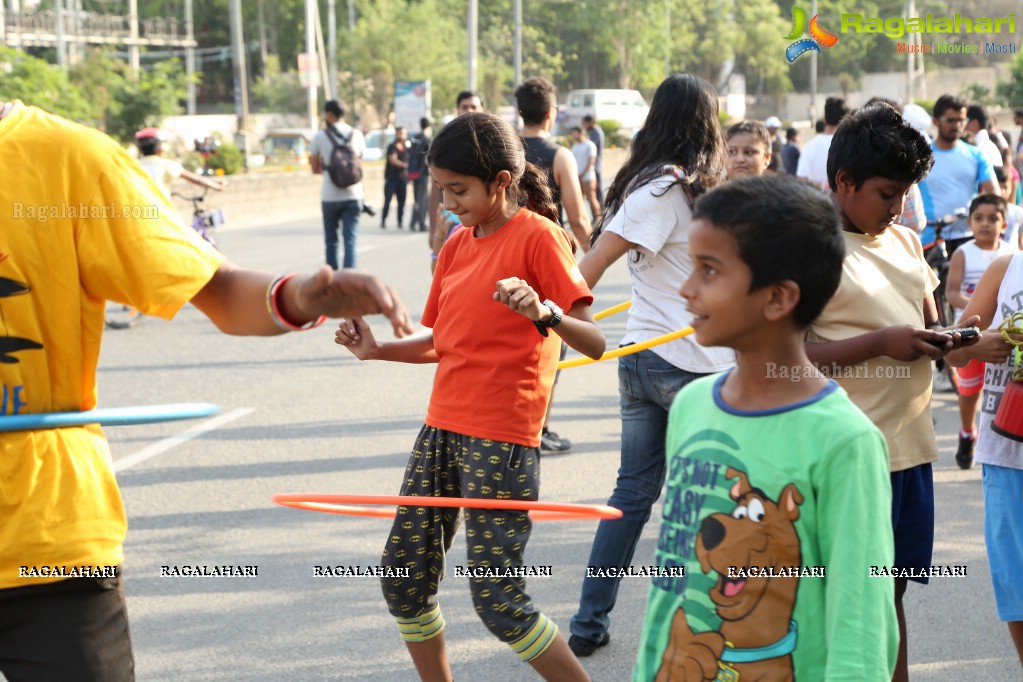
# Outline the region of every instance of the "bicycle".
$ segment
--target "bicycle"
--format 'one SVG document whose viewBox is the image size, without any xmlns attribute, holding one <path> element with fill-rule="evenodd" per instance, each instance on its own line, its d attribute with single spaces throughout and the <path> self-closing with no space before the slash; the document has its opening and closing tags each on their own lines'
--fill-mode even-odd
<svg viewBox="0 0 1023 682">
<path fill-rule="evenodd" d="M 219 209 L 206 210 L 202 205 L 209 188 L 205 188 L 201 195 L 187 196 L 174 191 L 172 195 L 191 202 L 193 207 L 193 218 L 191 226 L 200 236 L 215 248 L 218 248 L 213 234 L 216 227 L 222 226 L 225 222 L 223 211 Z"/>
<path fill-rule="evenodd" d="M 963 208 L 932 223 L 935 231 L 935 241 L 923 247 L 926 261 L 931 266 L 939 280 L 939 284 L 934 291 L 934 296 L 937 312 L 938 323 L 943 327 L 947 328 L 955 324 L 955 310 L 948 300 L 946 294 L 946 287 L 947 277 L 950 265 L 950 258 L 946 246 L 946 241 L 943 235 L 944 230 L 950 226 L 966 219 L 967 211 Z M 958 395 L 959 391 L 959 381 L 956 369 L 942 359 L 938 359 L 935 363 L 937 369 L 948 379 L 951 391 Z"/>
<path fill-rule="evenodd" d="M 206 210 L 201 205 L 208 191 L 207 187 L 200 196 L 186 196 L 176 192 L 172 194 L 192 203 L 193 209 L 193 218 L 191 226 L 200 236 L 215 248 L 218 248 L 213 233 L 215 228 L 224 224 L 224 215 L 220 209 Z M 110 329 L 126 329 L 132 327 L 143 317 L 143 313 L 135 307 L 125 304 L 108 301 L 105 313 L 105 326 Z"/>
<path fill-rule="evenodd" d="M 107 301 L 104 322 L 106 327 L 110 329 L 126 329 L 131 327 L 135 324 L 143 317 L 143 313 L 135 307 L 125 304 L 118 303 L 113 301 Z"/>
</svg>

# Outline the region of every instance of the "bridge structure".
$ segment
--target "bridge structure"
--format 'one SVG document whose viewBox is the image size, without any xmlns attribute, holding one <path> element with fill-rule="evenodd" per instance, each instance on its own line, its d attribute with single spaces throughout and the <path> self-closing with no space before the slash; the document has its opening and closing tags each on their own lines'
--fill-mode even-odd
<svg viewBox="0 0 1023 682">
<path fill-rule="evenodd" d="M 37 7 L 23 7 L 20 0 L 0 0 L 0 44 L 15 48 L 36 47 L 50 47 L 56 50 L 58 65 L 64 70 L 81 59 L 87 45 L 111 46 L 127 53 L 132 73 L 138 75 L 142 48 L 163 48 L 171 53 L 183 51 L 186 73 L 190 76 L 187 94 L 187 114 L 194 114 L 196 97 L 193 75 L 196 70 L 196 49 L 191 0 L 184 0 L 183 17 L 161 17 L 141 18 L 138 13 L 137 0 L 127 0 L 127 14 L 120 15 L 83 11 L 82 0 L 54 0 L 54 9 L 41 10 Z"/>
</svg>

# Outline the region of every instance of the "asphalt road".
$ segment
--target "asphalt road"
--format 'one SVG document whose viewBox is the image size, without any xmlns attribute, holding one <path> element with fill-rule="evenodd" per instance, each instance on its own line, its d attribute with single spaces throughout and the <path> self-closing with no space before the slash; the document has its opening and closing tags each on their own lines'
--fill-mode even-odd
<svg viewBox="0 0 1023 682">
<path fill-rule="evenodd" d="M 422 422 L 433 376 L 432 366 L 360 363 L 333 342 L 333 327 L 268 339 L 222 337 L 194 308 L 186 307 L 172 324 L 149 318 L 132 330 L 107 333 L 98 383 L 103 407 L 208 400 L 224 408 L 217 419 L 108 429 L 130 520 L 125 567 L 127 596 L 139 681 L 254 680 L 396 682 L 416 679 L 374 578 L 314 577 L 316 565 L 375 565 L 388 527 L 388 521 L 287 509 L 271 503 L 276 492 L 396 493 L 410 446 Z M 949 394 L 934 398 L 942 457 L 935 471 L 938 518 L 935 564 L 968 565 L 968 577 L 934 579 L 929 587 L 912 586 L 907 595 L 913 680 L 1020 680 L 1019 666 L 1005 627 L 996 620 L 984 551 L 979 470 L 960 472 L 953 460 L 958 415 Z M 543 458 L 543 499 L 604 503 L 614 483 L 619 445 L 616 368 L 613 362 L 565 371 L 557 391 L 552 426 L 576 444 L 570 453 Z M 462 538 L 456 542 L 441 593 L 455 679 L 489 682 L 538 678 L 487 632 L 474 613 L 465 579 L 452 576 L 452 567 L 465 552 Z M 552 577 L 530 579 L 529 590 L 536 603 L 567 632 L 595 526 L 593 522 L 551 522 L 535 528 L 527 553 L 528 564 L 552 566 Z M 236 263 L 276 272 L 313 270 L 321 260 L 322 237 L 318 220 L 221 231 L 217 238 Z M 379 229 L 368 220 L 360 239 L 360 266 L 393 282 L 418 319 L 429 285 L 429 261 L 424 235 Z M 620 682 L 630 679 L 646 592 L 645 579 L 626 579 L 622 587 L 609 646 L 583 662 L 595 681 Z M 258 566 L 257 578 L 161 577 L 162 568 L 194 565 Z M 628 299 L 628 274 L 619 262 L 597 288 L 596 310 Z M 625 320 L 619 315 L 603 325 L 612 348 L 621 336 Z M 656 524 L 650 523 L 636 559 L 653 555 Z"/>
</svg>

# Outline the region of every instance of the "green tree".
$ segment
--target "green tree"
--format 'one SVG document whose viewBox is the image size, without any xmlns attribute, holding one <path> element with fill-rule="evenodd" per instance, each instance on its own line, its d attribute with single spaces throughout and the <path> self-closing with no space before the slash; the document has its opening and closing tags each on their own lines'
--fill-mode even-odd
<svg viewBox="0 0 1023 682">
<path fill-rule="evenodd" d="M 159 126 L 164 117 L 182 113 L 181 101 L 186 95 L 187 76 L 178 60 L 167 60 L 155 64 L 150 68 L 140 71 L 138 82 L 134 83 L 126 78 L 113 92 L 113 103 L 107 117 L 107 133 L 116 139 L 126 142 L 132 140 L 135 132 L 144 127 Z"/>
<path fill-rule="evenodd" d="M 465 49 L 464 6 L 460 17 L 451 13 L 437 0 L 423 0 L 411 3 L 404 0 L 379 0 L 374 4 L 360 3 L 363 13 L 357 21 L 355 38 L 356 72 L 372 84 L 372 91 L 365 90 L 364 80 L 356 93 L 369 99 L 383 118 L 391 110 L 394 80 L 431 80 L 433 101 L 445 110 L 453 103 L 457 93 L 465 85 Z"/>
<path fill-rule="evenodd" d="M 260 111 L 268 113 L 290 113 L 301 114 L 306 113 L 307 108 L 306 90 L 301 86 L 297 71 L 290 71 L 282 72 L 277 55 L 269 55 L 264 75 L 254 82 L 250 90 L 250 109 L 254 111 Z"/>
<path fill-rule="evenodd" d="M 67 74 L 60 71 L 57 67 L 17 49 L 0 46 L 0 91 L 7 100 L 18 99 L 29 105 L 37 106 L 49 112 L 72 120 L 87 122 L 92 118 L 92 109 L 77 86 L 68 79 Z"/>
<path fill-rule="evenodd" d="M 106 132 L 108 118 L 116 116 L 121 104 L 115 97 L 116 93 L 124 87 L 129 78 L 127 63 L 114 57 L 109 49 L 93 48 L 88 50 L 83 60 L 69 70 L 69 80 L 84 92 L 89 93 L 88 103 L 89 107 L 88 119 L 90 124 Z"/>
<path fill-rule="evenodd" d="M 1023 107 L 1023 53 L 1016 56 L 1010 63 L 1010 80 L 1007 82 L 997 83 L 996 90 L 999 98 L 1006 104 L 1011 107 Z"/>
</svg>

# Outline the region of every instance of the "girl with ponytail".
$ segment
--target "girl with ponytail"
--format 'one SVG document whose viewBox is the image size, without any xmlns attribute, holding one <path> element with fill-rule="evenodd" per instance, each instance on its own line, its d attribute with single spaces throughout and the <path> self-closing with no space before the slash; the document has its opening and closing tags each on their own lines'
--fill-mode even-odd
<svg viewBox="0 0 1023 682">
<path fill-rule="evenodd" d="M 362 317 L 341 321 L 335 338 L 358 358 L 439 364 L 425 422 L 415 441 L 400 493 L 408 495 L 538 500 L 540 433 L 556 370 L 561 340 L 589 357 L 599 358 L 606 341 L 591 315 L 592 296 L 575 263 L 568 234 L 554 222 L 557 214 L 545 176 L 525 160 L 522 140 L 509 123 L 487 113 L 467 113 L 451 121 L 433 140 L 427 158 L 433 180 L 442 192 L 444 208 L 454 213 L 465 228 L 456 231 L 441 250 L 422 321 L 433 333 L 395 342 L 379 343 Z M 555 624 L 531 603 L 522 578 L 500 576 L 521 567 L 531 525 L 527 512 L 475 509 L 463 515 L 470 548 L 466 567 L 488 574 L 469 581 L 477 611 L 487 628 L 546 679 L 571 682 L 589 679 Z M 386 577 L 381 582 L 386 602 L 422 680 L 452 680 L 444 638 L 444 620 L 436 597 L 447 553 L 461 519 L 457 509 L 399 507 L 380 564 L 410 577 Z"/>
<path fill-rule="evenodd" d="M 688 246 L 695 199 L 725 178 L 724 148 L 718 115 L 718 100 L 714 89 L 700 78 L 686 74 L 674 74 L 657 86 L 645 124 L 632 141 L 630 155 L 609 188 L 602 217 L 593 234 L 593 246 L 578 266 L 592 288 L 609 266 L 626 254 L 632 282 L 632 304 L 622 345 L 642 342 L 690 325 L 693 318 L 678 290 L 694 269 Z M 615 488 L 608 504 L 624 511 L 621 520 L 599 522 L 587 565 L 599 567 L 630 566 L 638 542 L 665 480 L 665 442 L 669 409 L 677 392 L 696 377 L 724 370 L 735 364 L 731 349 L 702 347 L 691 336 L 619 358 L 619 387 L 622 422 L 621 461 Z M 610 614 L 616 603 L 620 578 L 588 576 L 583 579 L 579 608 L 571 623 L 570 647 L 577 656 L 587 656 L 609 643 Z"/>
</svg>

